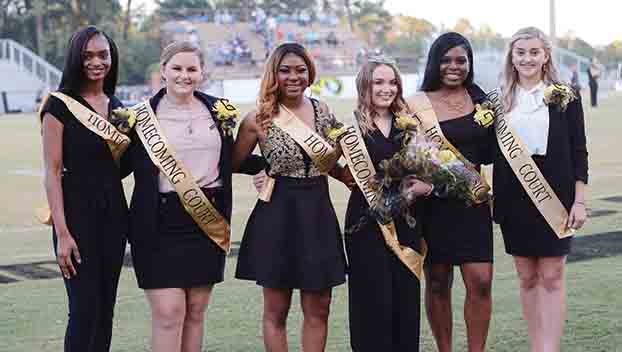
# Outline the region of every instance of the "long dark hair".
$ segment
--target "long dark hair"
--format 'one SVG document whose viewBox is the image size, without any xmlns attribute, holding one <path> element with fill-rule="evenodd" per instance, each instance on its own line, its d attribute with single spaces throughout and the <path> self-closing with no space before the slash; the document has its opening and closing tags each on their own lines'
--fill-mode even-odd
<svg viewBox="0 0 622 352">
<path fill-rule="evenodd" d="M 84 73 L 83 60 L 83 53 L 89 40 L 97 35 L 102 35 L 107 41 L 110 47 L 111 63 L 110 69 L 104 80 L 104 93 L 108 95 L 114 95 L 118 76 L 118 50 L 116 45 L 112 39 L 104 32 L 93 26 L 89 26 L 74 33 L 70 39 L 61 80 L 58 90 L 70 94 L 79 94 L 82 87 L 87 78 Z"/>
<path fill-rule="evenodd" d="M 453 32 L 449 32 L 441 35 L 433 42 L 429 50 L 427 62 L 422 84 L 420 90 L 426 92 L 439 90 L 441 86 L 440 68 L 442 57 L 450 50 L 455 47 L 463 47 L 467 53 L 469 64 L 469 71 L 465 81 L 463 84 L 467 88 L 473 85 L 474 70 L 473 69 L 473 51 L 471 45 L 467 39 L 459 33 Z"/>
</svg>

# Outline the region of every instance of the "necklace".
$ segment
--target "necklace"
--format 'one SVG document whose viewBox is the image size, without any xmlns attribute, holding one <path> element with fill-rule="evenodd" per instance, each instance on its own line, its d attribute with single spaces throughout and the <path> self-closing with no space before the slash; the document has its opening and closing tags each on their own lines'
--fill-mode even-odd
<svg viewBox="0 0 622 352">
<path fill-rule="evenodd" d="M 164 98 L 169 108 L 177 114 L 184 116 L 189 116 L 187 128 L 186 126 L 185 130 L 186 134 L 190 136 L 194 134 L 193 123 L 194 119 L 193 116 L 195 115 L 194 108 L 195 104 L 193 99 L 189 104 L 174 104 L 165 94 Z"/>
<path fill-rule="evenodd" d="M 446 106 L 448 111 L 458 113 L 464 112 L 464 109 L 468 103 L 469 96 L 464 92 L 458 96 L 454 94 L 447 94 L 439 96 L 439 100 Z"/>
</svg>

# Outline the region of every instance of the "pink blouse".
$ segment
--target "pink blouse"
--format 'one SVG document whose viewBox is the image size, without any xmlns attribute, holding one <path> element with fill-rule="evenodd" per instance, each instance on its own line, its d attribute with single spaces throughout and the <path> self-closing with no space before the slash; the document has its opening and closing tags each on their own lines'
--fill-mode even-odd
<svg viewBox="0 0 622 352">
<path fill-rule="evenodd" d="M 174 105 L 167 100 L 165 95 L 158 106 L 156 113 L 164 134 L 175 151 L 177 157 L 189 171 L 199 186 L 208 188 L 222 186 L 219 177 L 219 164 L 222 141 L 216 124 L 208 108 L 197 100 L 191 106 L 182 106 Z M 163 193 L 174 191 L 174 187 L 165 175 L 160 172 L 159 177 L 159 191 Z"/>
</svg>

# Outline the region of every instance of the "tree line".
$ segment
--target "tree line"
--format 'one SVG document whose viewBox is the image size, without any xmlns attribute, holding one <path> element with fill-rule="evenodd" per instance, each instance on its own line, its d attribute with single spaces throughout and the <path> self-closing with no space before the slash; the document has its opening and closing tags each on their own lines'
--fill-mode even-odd
<svg viewBox="0 0 622 352">
<path fill-rule="evenodd" d="M 380 47 L 392 54 L 423 57 L 431 36 L 447 30 L 455 30 L 467 36 L 476 48 L 503 48 L 506 40 L 487 25 L 476 29 L 467 19 L 461 19 L 451 28 L 438 28 L 424 19 L 408 16 L 392 15 L 385 9 L 383 0 L 155 0 L 157 10 L 147 13 L 144 7 L 138 6 L 130 0 L 0 0 L 0 37 L 13 39 L 31 49 L 57 67 L 62 68 L 66 48 L 70 35 L 79 27 L 90 24 L 95 25 L 107 32 L 120 47 L 120 84 L 140 84 L 146 81 L 147 74 L 146 69 L 156 63 L 160 52 L 161 38 L 160 27 L 163 22 L 200 15 L 212 18 L 217 10 L 230 10 L 242 21 L 251 20 L 252 9 L 261 8 L 269 15 L 284 14 L 294 14 L 305 10 L 313 19 L 319 11 L 336 15 L 371 48 Z M 558 39 L 558 45 L 588 57 L 598 56 L 603 63 L 613 65 L 622 60 L 622 38 L 603 48 L 596 48 L 570 33 Z"/>
</svg>

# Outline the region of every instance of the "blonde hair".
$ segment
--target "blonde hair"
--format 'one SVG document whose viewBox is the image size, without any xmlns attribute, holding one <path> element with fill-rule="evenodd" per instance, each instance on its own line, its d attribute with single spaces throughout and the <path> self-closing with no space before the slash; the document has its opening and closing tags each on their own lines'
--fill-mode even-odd
<svg viewBox="0 0 622 352">
<path fill-rule="evenodd" d="M 282 60 L 288 54 L 293 54 L 301 58 L 306 64 L 309 75 L 309 86 L 313 83 L 316 77 L 316 70 L 314 62 L 308 52 L 302 45 L 295 43 L 285 43 L 280 45 L 272 52 L 265 65 L 263 76 L 261 81 L 256 119 L 261 128 L 266 132 L 272 121 L 273 117 L 279 113 L 278 103 L 279 99 L 278 70 Z"/>
<path fill-rule="evenodd" d="M 167 45 L 162 51 L 160 58 L 160 66 L 163 68 L 176 54 L 181 53 L 187 52 L 196 54 L 199 59 L 201 69 L 204 70 L 205 68 L 205 59 L 204 54 L 200 47 L 193 43 L 189 41 L 176 41 Z"/>
<path fill-rule="evenodd" d="M 377 60 L 370 60 L 363 65 L 357 75 L 356 80 L 356 86 L 358 94 L 357 108 L 360 114 L 356 114 L 358 124 L 363 135 L 368 135 L 376 129 L 373 119 L 378 116 L 372 101 L 373 73 L 379 66 L 386 66 L 392 69 L 394 73 L 397 85 L 397 92 L 394 100 L 388 109 L 395 115 L 404 111 L 408 112 L 409 110 L 403 96 L 403 83 L 398 69 L 394 63 L 387 59 Z"/>
<path fill-rule="evenodd" d="M 512 62 L 512 53 L 515 43 L 520 40 L 537 39 L 541 41 L 545 52 L 548 56 L 548 61 L 542 66 L 542 79 L 546 84 L 559 83 L 559 76 L 558 71 L 554 63 L 552 54 L 553 48 L 552 43 L 548 37 L 540 30 L 534 27 L 527 27 L 519 30 L 512 36 L 508 44 L 505 57 L 503 81 L 503 95 L 502 100 L 505 107 L 505 112 L 511 111 L 514 107 L 516 103 L 516 92 L 518 85 L 518 74 Z"/>
</svg>

